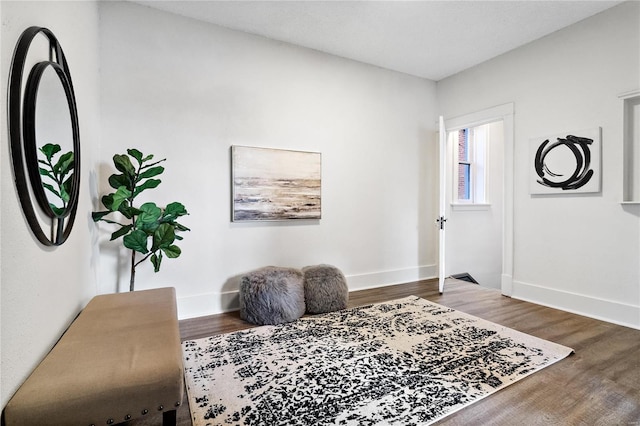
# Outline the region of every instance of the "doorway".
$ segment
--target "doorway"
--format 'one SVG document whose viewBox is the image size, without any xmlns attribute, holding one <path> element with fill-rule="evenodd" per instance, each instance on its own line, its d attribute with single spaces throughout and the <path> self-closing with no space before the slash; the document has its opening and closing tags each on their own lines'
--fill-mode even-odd
<svg viewBox="0 0 640 426">
<path fill-rule="evenodd" d="M 485 287 L 501 289 L 502 261 L 503 201 L 503 164 L 504 132 L 502 120 L 475 126 L 447 131 L 447 184 L 447 221 L 448 229 L 445 246 L 447 261 L 445 271 L 445 276 L 464 277 L 469 281 L 476 282 Z"/>
<path fill-rule="evenodd" d="M 445 120 L 441 124 L 441 135 L 447 135 L 442 143 L 445 147 L 441 160 L 441 170 L 441 212 L 444 206 L 444 215 L 439 216 L 446 225 L 446 232 L 441 231 L 440 254 L 440 277 L 466 273 L 471 275 L 482 285 L 501 289 L 501 293 L 510 297 L 512 290 L 513 254 L 513 200 L 514 104 L 509 103 L 467 115 Z M 470 141 L 484 139 L 478 146 L 467 151 L 468 157 L 460 156 L 461 131 L 465 129 Z M 477 184 L 484 180 L 484 189 L 474 187 L 470 182 Z M 485 156 L 484 164 L 477 164 L 478 158 Z M 467 185 L 459 185 L 465 176 Z M 478 173 L 484 167 L 485 173 Z"/>
</svg>

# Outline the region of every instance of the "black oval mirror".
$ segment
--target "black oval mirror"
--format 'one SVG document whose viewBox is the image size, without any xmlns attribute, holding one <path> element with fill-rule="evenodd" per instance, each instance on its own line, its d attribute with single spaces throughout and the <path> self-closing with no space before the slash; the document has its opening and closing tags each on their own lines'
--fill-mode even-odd
<svg viewBox="0 0 640 426">
<path fill-rule="evenodd" d="M 77 111 L 69 69 L 61 47 L 53 34 L 46 28 L 30 27 L 21 36 L 16 47 L 11 70 L 9 93 L 9 129 L 13 167 L 19 198 L 28 223 L 37 239 L 45 245 L 61 245 L 69 237 L 76 214 L 80 182 L 80 150 Z M 23 81 L 25 63 L 33 38 L 41 33 L 49 40 L 48 60 L 40 61 L 32 67 L 25 85 Z M 51 220 L 50 231 L 45 233 L 34 209 L 30 193 L 34 196 L 41 212 Z M 32 186 L 27 185 L 26 173 Z M 21 87 L 25 87 L 24 95 Z"/>
</svg>

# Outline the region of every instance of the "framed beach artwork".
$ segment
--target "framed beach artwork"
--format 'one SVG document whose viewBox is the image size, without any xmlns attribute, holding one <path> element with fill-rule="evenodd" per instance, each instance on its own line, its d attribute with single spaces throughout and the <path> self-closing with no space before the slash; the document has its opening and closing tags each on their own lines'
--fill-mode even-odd
<svg viewBox="0 0 640 426">
<path fill-rule="evenodd" d="M 530 194 L 542 194 L 598 193 L 601 189 L 601 127 L 596 127 L 591 129 L 581 131 L 564 133 L 546 137 L 534 138 L 530 140 Z"/>
<path fill-rule="evenodd" d="M 275 221 L 295 219 L 321 219 L 321 153 L 239 146 L 231 146 L 232 172 L 232 221 Z"/>
</svg>

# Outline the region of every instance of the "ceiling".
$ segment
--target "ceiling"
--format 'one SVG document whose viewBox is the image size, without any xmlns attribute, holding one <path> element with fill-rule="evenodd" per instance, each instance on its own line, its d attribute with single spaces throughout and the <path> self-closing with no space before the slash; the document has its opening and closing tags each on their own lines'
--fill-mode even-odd
<svg viewBox="0 0 640 426">
<path fill-rule="evenodd" d="M 456 1 L 226 1 L 143 1 L 136 3 L 272 39 L 305 47 L 412 75 L 437 81 L 471 67 L 612 7 L 622 2 L 593 0 L 585 1 Z"/>
</svg>

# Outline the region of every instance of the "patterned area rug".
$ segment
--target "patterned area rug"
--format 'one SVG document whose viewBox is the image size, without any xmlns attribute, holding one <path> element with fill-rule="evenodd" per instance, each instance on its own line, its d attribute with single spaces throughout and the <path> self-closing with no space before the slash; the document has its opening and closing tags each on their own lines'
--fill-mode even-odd
<svg viewBox="0 0 640 426">
<path fill-rule="evenodd" d="M 194 426 L 217 425 L 427 425 L 472 403 L 569 355 L 572 349 L 524 334 L 419 298 L 411 297 L 301 319 L 292 323 L 275 326 L 267 326 L 184 342 L 183 347 L 188 397 Z"/>
</svg>

